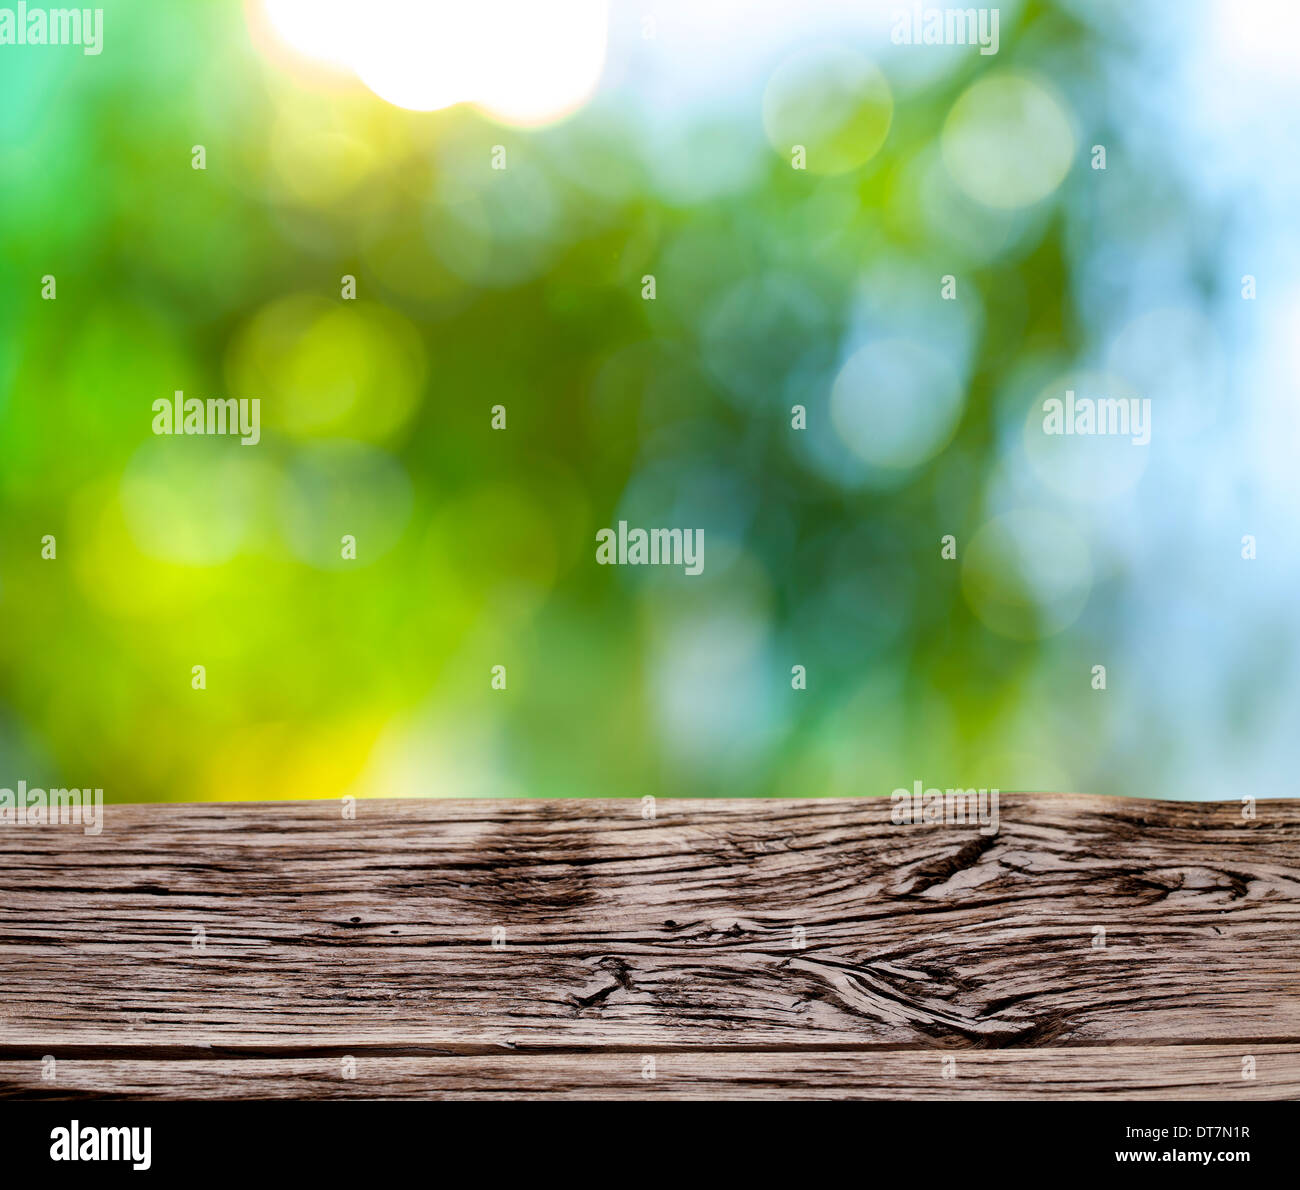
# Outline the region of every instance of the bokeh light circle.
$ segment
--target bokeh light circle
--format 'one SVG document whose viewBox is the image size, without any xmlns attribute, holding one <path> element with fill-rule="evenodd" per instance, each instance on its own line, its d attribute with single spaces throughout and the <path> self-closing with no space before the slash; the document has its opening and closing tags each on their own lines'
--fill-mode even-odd
<svg viewBox="0 0 1300 1190">
<path fill-rule="evenodd" d="M 1117 375 L 1083 371 L 1061 376 L 1045 387 L 1031 404 L 1024 431 L 1026 454 L 1040 480 L 1053 491 L 1071 501 L 1084 504 L 1102 502 L 1127 492 L 1137 485 L 1148 465 L 1152 449 L 1149 441 L 1144 445 L 1134 441 L 1141 422 L 1148 437 L 1151 427 L 1145 420 L 1153 418 L 1149 399 L 1140 395 L 1128 381 Z M 1074 407 L 1077 411 L 1085 400 L 1096 410 L 1099 402 L 1123 402 L 1129 434 L 1091 433 L 1048 433 L 1044 426 L 1052 400 L 1059 402 L 1062 418 L 1069 407 L 1067 393 L 1074 392 Z M 1148 400 L 1147 406 L 1137 406 L 1136 413 L 1132 402 Z M 1107 422 L 1109 417 L 1103 413 L 1100 420 Z"/>
<path fill-rule="evenodd" d="M 237 337 L 228 354 L 227 369 L 231 391 L 263 400 L 264 427 L 299 438 L 343 434 L 363 440 L 384 441 L 407 423 L 419 405 L 426 375 L 426 357 L 417 332 L 404 315 L 370 302 L 331 302 L 305 293 L 280 299 L 261 309 Z"/>
<path fill-rule="evenodd" d="M 1024 207 L 1046 198 L 1060 186 L 1071 167 L 1075 152 L 1075 135 L 1063 105 L 1042 83 L 1020 74 L 1005 73 L 978 80 L 957 99 L 947 117 L 941 135 L 942 155 L 952 178 L 965 193 L 990 208 L 1009 209 Z"/>
<path fill-rule="evenodd" d="M 806 50 L 785 60 L 772 75 L 763 98 L 763 126 L 775 151 L 788 156 L 797 144 L 806 150 L 806 169 L 815 174 L 841 174 L 860 167 L 877 153 L 887 137 L 893 116 L 893 96 L 884 75 L 868 58 L 840 46 Z"/>
<path fill-rule="evenodd" d="M 891 339 L 872 342 L 849 357 L 838 374 L 831 392 L 831 419 L 840 438 L 857 456 L 876 466 L 894 469 L 911 468 L 935 456 L 950 440 L 961 417 L 965 397 L 957 374 L 946 358 L 922 344 L 908 339 Z"/>
<path fill-rule="evenodd" d="M 981 527 L 965 548 L 962 570 L 962 590 L 967 603 L 984 624 L 1001 635 L 1018 640 L 1032 640 L 1054 635 L 1075 621 L 1086 604 L 1092 584 L 1093 570 L 1088 546 L 1068 521 L 1044 510 L 1019 510 L 1000 516 Z"/>
</svg>

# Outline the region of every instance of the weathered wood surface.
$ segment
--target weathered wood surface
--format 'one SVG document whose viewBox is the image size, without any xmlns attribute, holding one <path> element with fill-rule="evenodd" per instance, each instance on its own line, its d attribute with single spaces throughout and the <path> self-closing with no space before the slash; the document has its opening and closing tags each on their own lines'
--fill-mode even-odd
<svg viewBox="0 0 1300 1190">
<path fill-rule="evenodd" d="M 0 1061 L 0 1086 L 29 1097 L 186 1099 L 311 1098 L 449 1098 L 700 1099 L 778 1097 L 785 1099 L 1067 1099 L 1094 1098 L 1216 1100 L 1225 1098 L 1270 1100 L 1300 1098 L 1300 1045 L 1250 1047 L 1256 1078 L 1243 1081 L 1242 1046 L 1114 1046 L 964 1051 L 946 1068 L 938 1050 L 898 1050 L 729 1052 L 680 1050 L 648 1056 L 613 1049 L 584 1053 L 530 1053 L 445 1057 L 357 1057 L 345 1068 L 343 1058 L 134 1060 L 69 1059 L 56 1062 L 53 1081 L 41 1084 L 31 1062 Z"/>
<path fill-rule="evenodd" d="M 642 819 L 640 801 L 361 801 L 350 821 L 335 802 L 107 807 L 103 834 L 90 838 L 75 827 L 0 828 L 0 1094 L 148 1096 L 901 1096 L 1103 1095 L 1211 1098 L 1300 1096 L 1300 801 L 1260 800 L 1247 820 L 1239 803 L 1175 803 L 1076 796 L 1003 795 L 997 836 L 968 827 L 892 825 L 888 800 L 658 802 L 656 819 Z"/>
</svg>

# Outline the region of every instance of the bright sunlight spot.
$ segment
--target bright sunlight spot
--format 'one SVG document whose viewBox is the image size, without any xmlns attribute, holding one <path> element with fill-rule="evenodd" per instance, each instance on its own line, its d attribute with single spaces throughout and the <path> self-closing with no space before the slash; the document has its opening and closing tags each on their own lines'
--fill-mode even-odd
<svg viewBox="0 0 1300 1190">
<path fill-rule="evenodd" d="M 260 0 L 272 30 L 289 48 L 319 63 L 350 68 L 376 95 L 399 107 L 427 112 L 468 101 L 507 123 L 531 126 L 551 122 L 576 110 L 595 90 L 605 63 L 608 28 L 608 0 L 456 0 Z"/>
</svg>

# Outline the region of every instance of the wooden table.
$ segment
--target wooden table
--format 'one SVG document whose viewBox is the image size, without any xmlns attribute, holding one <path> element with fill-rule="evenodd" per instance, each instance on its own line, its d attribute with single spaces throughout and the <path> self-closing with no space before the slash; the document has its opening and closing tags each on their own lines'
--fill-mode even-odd
<svg viewBox="0 0 1300 1190">
<path fill-rule="evenodd" d="M 1093 1097 L 1265 1099 L 1300 1096 L 1300 800 L 1259 800 L 1250 819 L 1239 802 L 1193 803 L 1055 795 L 1003 795 L 998 835 L 968 827 L 893 825 L 888 800 L 658 801 L 649 820 L 640 801 L 373 800 L 308 802 L 108 806 L 101 836 L 73 826 L 0 828 L 0 1095 L 264 1098 L 269 1097 Z"/>
</svg>

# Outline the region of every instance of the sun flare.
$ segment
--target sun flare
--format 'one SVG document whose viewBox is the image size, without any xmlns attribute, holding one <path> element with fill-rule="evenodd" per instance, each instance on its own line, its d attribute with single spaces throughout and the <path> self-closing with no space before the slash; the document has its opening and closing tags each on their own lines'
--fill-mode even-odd
<svg viewBox="0 0 1300 1190">
<path fill-rule="evenodd" d="M 605 65 L 608 30 L 608 0 L 477 0 L 473 3 L 428 0 L 260 0 L 269 28 L 288 48 L 317 63 L 350 70 L 375 94 L 397 107 L 428 112 L 464 102 L 473 103 L 503 122 L 528 126 L 550 123 L 579 108 L 595 90 Z"/>
</svg>

